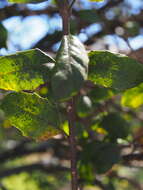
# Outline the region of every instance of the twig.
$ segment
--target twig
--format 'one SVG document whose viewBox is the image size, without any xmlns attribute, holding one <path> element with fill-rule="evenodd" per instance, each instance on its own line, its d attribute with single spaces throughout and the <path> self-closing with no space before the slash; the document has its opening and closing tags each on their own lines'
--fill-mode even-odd
<svg viewBox="0 0 143 190">
<path fill-rule="evenodd" d="M 56 0 L 56 2 L 59 8 L 59 12 L 62 18 L 63 28 L 63 35 L 68 35 L 70 32 L 70 24 L 69 20 L 71 15 L 71 11 L 69 11 L 69 5 L 67 0 L 62 0 L 64 1 L 58 0 Z"/>
<path fill-rule="evenodd" d="M 123 38 L 130 50 L 130 51 L 134 51 L 131 45 L 130 44 L 129 39 L 127 37 L 123 37 Z"/>
<path fill-rule="evenodd" d="M 78 188 L 78 179 L 77 172 L 76 155 L 76 146 L 75 129 L 75 122 L 76 116 L 75 118 L 74 102 L 74 98 L 72 98 L 69 102 L 67 109 L 68 120 L 69 124 L 69 138 L 71 158 L 71 178 L 72 176 L 71 182 L 72 190 L 77 190 Z"/>
<path fill-rule="evenodd" d="M 1 164 L 7 161 L 8 160 L 16 159 L 18 157 L 26 156 L 35 153 L 39 153 L 48 152 L 48 150 L 52 148 L 54 152 L 54 156 L 59 158 L 62 159 L 69 159 L 68 155 L 65 156 L 65 153 L 63 156 L 63 152 L 64 153 L 68 150 L 68 146 L 63 144 L 64 141 L 57 139 L 52 139 L 46 142 L 43 142 L 39 144 L 35 147 L 31 147 L 30 144 L 23 144 L 21 143 L 10 150 L 6 150 L 0 153 L 0 162 Z M 60 148 L 56 148 L 60 146 Z"/>
<path fill-rule="evenodd" d="M 17 167 L 4 170 L 1 170 L 0 172 L 0 176 L 1 180 L 2 178 L 10 176 L 14 174 L 18 174 L 22 172 L 26 171 L 30 173 L 34 171 L 35 170 L 41 170 L 43 172 L 47 173 L 51 173 L 62 172 L 69 171 L 69 168 L 61 166 L 50 165 L 46 165 L 42 163 L 36 163 L 34 164 L 33 164 L 22 166 Z"/>
<path fill-rule="evenodd" d="M 75 121 L 76 119 L 74 107 L 74 98 L 70 98 L 72 99 L 68 102 L 67 109 L 67 114 L 69 126 L 69 142 L 70 148 L 71 166 L 71 189 L 73 190 L 77 190 L 78 188 L 78 179 L 77 172 L 76 155 L 76 146 L 75 129 Z M 62 18 L 63 26 L 63 35 L 69 35 L 70 33 L 70 24 L 71 8 L 69 11 L 69 4 L 67 0 L 62 0 L 64 1 L 58 0 L 56 0 L 57 4 L 58 5 L 60 14 Z M 74 0 L 73 1 L 72 5 L 74 2 Z"/>
<path fill-rule="evenodd" d="M 131 153 L 133 154 L 123 155 L 122 158 L 125 162 L 134 161 L 134 160 L 139 161 L 143 161 L 143 153 Z"/>
<path fill-rule="evenodd" d="M 71 10 L 73 6 L 76 1 L 77 0 L 72 0 L 72 1 L 69 7 L 69 10 Z"/>
</svg>

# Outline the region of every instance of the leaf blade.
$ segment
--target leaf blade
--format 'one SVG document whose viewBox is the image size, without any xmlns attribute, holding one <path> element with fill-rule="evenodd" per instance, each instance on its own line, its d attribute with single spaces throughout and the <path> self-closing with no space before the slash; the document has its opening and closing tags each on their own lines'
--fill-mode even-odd
<svg viewBox="0 0 143 190">
<path fill-rule="evenodd" d="M 85 144 L 83 150 L 80 155 L 79 172 L 81 176 L 85 177 L 86 175 L 86 173 L 84 175 L 84 172 L 89 172 L 91 175 L 92 176 L 95 172 L 99 174 L 102 174 L 106 172 L 113 167 L 113 165 L 118 163 L 121 159 L 120 154 L 120 150 L 117 145 L 118 144 L 113 143 L 105 142 L 92 141 L 91 143 Z M 82 167 L 85 167 L 83 171 L 82 172 Z M 85 178 L 85 180 L 87 179 L 88 181 L 88 178 Z M 92 178 L 91 179 L 92 181 Z"/>
<path fill-rule="evenodd" d="M 20 93 L 14 92 L 16 93 L 11 93 L 5 97 L 0 106 L 6 115 L 6 117 L 10 122 L 11 124 L 20 130 L 23 134 L 25 136 L 38 140 L 46 140 L 51 137 L 60 133 L 59 126 L 60 125 L 58 120 L 57 117 L 59 113 L 55 107 L 47 101 L 47 99 L 42 98 L 36 94 Z"/>
<path fill-rule="evenodd" d="M 143 83 L 141 83 L 141 84 L 135 87 L 130 89 L 125 92 L 124 93 L 122 97 L 121 98 L 121 103 L 122 105 L 127 107 L 136 108 L 142 105 L 143 103 Z"/>
<path fill-rule="evenodd" d="M 39 86 L 40 85 L 48 81 L 49 79 L 50 72 L 48 68 L 44 65 L 49 62 L 54 62 L 54 60 L 49 56 L 43 52 L 38 49 L 34 49 L 26 51 L 18 52 L 15 54 L 0 57 L 0 89 L 17 91 L 28 90 L 33 90 Z"/>
<path fill-rule="evenodd" d="M 120 92 L 133 87 L 143 82 L 143 76 L 142 78 L 143 72 L 143 65 L 139 63 L 135 60 L 126 56 L 119 54 L 112 53 L 107 51 L 93 51 L 89 53 L 90 62 L 89 63 L 89 80 L 93 81 L 95 83 L 105 87 L 111 88 Z"/>
<path fill-rule="evenodd" d="M 56 58 L 57 63 L 55 67 L 55 73 L 53 77 L 52 78 L 52 86 L 55 99 L 60 100 L 67 99 L 77 93 L 83 84 L 84 80 L 88 79 L 87 78 L 88 66 L 88 57 L 84 47 L 80 41 L 74 36 L 70 35 L 65 35 L 62 40 L 62 42 Z"/>
</svg>

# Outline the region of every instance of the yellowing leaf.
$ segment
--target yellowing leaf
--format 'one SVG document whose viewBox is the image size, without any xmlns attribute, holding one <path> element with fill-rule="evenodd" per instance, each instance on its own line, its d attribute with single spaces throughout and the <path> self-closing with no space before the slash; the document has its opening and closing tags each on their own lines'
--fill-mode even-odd
<svg viewBox="0 0 143 190">
<path fill-rule="evenodd" d="M 136 108 L 142 105 L 143 103 L 143 83 L 138 86 L 128 90 L 124 93 L 121 99 L 121 103 L 124 107 L 125 106 L 133 108 Z"/>
<path fill-rule="evenodd" d="M 138 85 L 143 82 L 143 65 L 138 62 L 135 60 L 127 56 L 119 54 L 112 53 L 108 51 L 91 51 L 89 54 L 90 61 L 89 64 L 89 80 L 93 81 L 96 84 L 109 88 L 116 90 L 118 92 L 120 92 L 130 88 L 132 88 Z"/>
<path fill-rule="evenodd" d="M 12 93 L 8 95 L 4 98 L 4 99 L 1 106 L 2 109 L 5 113 L 6 117 L 10 122 L 12 126 L 14 126 L 20 130 L 23 134 L 25 136 L 38 140 L 46 140 L 60 133 L 59 129 L 60 125 L 58 118 L 59 113 L 58 112 L 55 106 L 54 106 L 46 99 L 42 98 L 36 94 L 20 93 Z"/>
<path fill-rule="evenodd" d="M 97 133 L 105 135 L 108 134 L 106 130 L 102 128 L 100 128 L 100 127 L 96 129 L 96 131 Z"/>
<path fill-rule="evenodd" d="M 67 121 L 66 120 L 63 124 L 62 128 L 65 133 L 69 136 L 69 126 Z"/>
<path fill-rule="evenodd" d="M 50 62 L 54 62 L 54 60 L 49 56 L 43 52 L 38 49 L 34 49 L 26 51 L 18 52 L 15 54 L 10 55 L 6 56 L 1 56 L 0 59 L 0 89 L 16 91 L 29 90 L 33 90 L 39 86 L 40 85 L 50 80 L 50 72 L 49 68 L 45 66 L 45 64 Z"/>
</svg>

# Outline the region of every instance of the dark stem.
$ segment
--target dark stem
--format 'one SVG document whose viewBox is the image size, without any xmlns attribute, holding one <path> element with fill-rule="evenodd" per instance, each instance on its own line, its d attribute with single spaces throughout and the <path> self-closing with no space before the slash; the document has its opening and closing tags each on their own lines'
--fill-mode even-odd
<svg viewBox="0 0 143 190">
<path fill-rule="evenodd" d="M 68 35 L 70 32 L 70 22 L 71 10 L 69 10 L 69 4 L 67 0 L 56 0 L 57 4 L 58 5 L 60 14 L 62 18 L 63 28 L 63 35 Z"/>
<path fill-rule="evenodd" d="M 72 0 L 72 1 L 69 7 L 69 10 L 71 10 L 73 6 L 76 1 L 77 0 Z"/>
<path fill-rule="evenodd" d="M 77 190 L 78 188 L 78 180 L 77 169 L 76 156 L 77 158 L 76 153 L 77 155 L 76 150 L 76 144 L 75 129 L 76 125 L 75 127 L 75 118 L 76 120 L 75 115 L 74 102 L 74 98 L 73 98 L 69 101 L 68 105 L 67 110 L 69 126 L 69 138 L 70 150 L 71 166 L 71 179 L 72 177 L 71 182 L 72 190 Z"/>
<path fill-rule="evenodd" d="M 67 114 L 69 126 L 69 140 L 70 150 L 71 168 L 71 190 L 78 190 L 78 178 L 77 171 L 76 154 L 76 146 L 75 129 L 75 124 L 76 118 L 75 113 L 74 98 L 72 98 L 68 103 L 67 110 Z M 62 18 L 63 26 L 63 35 L 69 35 L 70 33 L 70 19 L 73 3 L 74 5 L 75 0 L 73 0 L 72 4 L 70 6 L 68 0 L 56 0 L 57 4 L 58 5 L 60 14 Z"/>
</svg>

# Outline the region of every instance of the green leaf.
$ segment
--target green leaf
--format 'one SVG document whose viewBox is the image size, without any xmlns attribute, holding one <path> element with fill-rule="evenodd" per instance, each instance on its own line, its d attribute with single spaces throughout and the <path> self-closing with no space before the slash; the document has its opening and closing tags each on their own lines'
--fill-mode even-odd
<svg viewBox="0 0 143 190">
<path fill-rule="evenodd" d="M 85 22 L 92 24 L 93 23 L 100 21 L 100 17 L 98 15 L 95 11 L 96 10 L 92 10 L 86 9 L 88 10 L 81 10 L 78 12 L 79 18 Z"/>
<path fill-rule="evenodd" d="M 39 3 L 43 1 L 47 1 L 45 0 L 8 0 L 8 2 L 13 3 Z"/>
<path fill-rule="evenodd" d="M 114 89 L 119 92 L 130 88 L 134 87 L 142 82 L 143 82 L 143 65 L 139 63 L 135 60 L 126 56 L 119 54 L 112 53 L 107 51 L 91 51 L 89 54 L 90 61 L 89 66 L 89 79 L 95 83 L 102 86 L 107 87 Z"/>
<path fill-rule="evenodd" d="M 96 142 L 92 142 L 90 143 L 85 145 L 83 149 L 83 152 L 81 152 L 80 157 L 81 160 L 80 163 L 79 169 L 83 167 L 84 165 L 89 167 L 90 165 L 90 168 L 87 168 L 87 172 L 89 170 L 91 174 L 91 163 L 92 165 L 93 176 L 95 172 L 101 174 L 107 172 L 110 168 L 111 170 L 112 166 L 120 161 L 120 150 L 117 146 L 117 145 L 112 143 Z M 86 169 L 85 167 L 85 171 L 86 173 Z M 82 174 L 83 176 L 85 175 L 83 174 Z"/>
<path fill-rule="evenodd" d="M 76 104 L 76 110 L 79 117 L 83 117 L 87 116 L 93 111 L 92 102 L 88 96 L 80 96 L 77 101 Z"/>
<path fill-rule="evenodd" d="M 58 118 L 59 114 L 56 108 L 51 104 L 47 101 L 47 99 L 42 98 L 36 94 L 20 93 L 11 93 L 5 97 L 3 101 L 1 106 L 0 106 L 5 113 L 6 117 L 10 122 L 12 126 L 14 126 L 20 130 L 23 134 L 25 136 L 38 140 L 46 140 L 51 137 L 60 133 L 59 126 L 60 128 L 60 126 Z"/>
<path fill-rule="evenodd" d="M 102 101 L 104 101 L 114 96 L 115 94 L 116 96 L 116 92 L 113 91 L 115 90 L 108 88 L 106 88 L 102 86 L 95 86 L 88 94 L 88 95 L 91 99 L 94 104 L 96 104 Z"/>
<path fill-rule="evenodd" d="M 69 35 L 65 35 L 62 40 L 61 45 L 56 58 L 57 63 L 55 67 L 55 73 L 52 79 L 52 87 L 55 98 L 55 99 L 60 100 L 64 100 L 69 98 L 74 95 L 79 91 L 83 84 L 84 80 L 88 79 L 87 78 L 88 62 L 88 58 L 87 54 L 83 45 L 75 36 Z"/>
<path fill-rule="evenodd" d="M 2 47 L 7 48 L 6 42 L 7 42 L 8 33 L 6 29 L 0 21 L 0 48 L 4 48 Z"/>
<path fill-rule="evenodd" d="M 121 103 L 124 107 L 125 106 L 133 108 L 136 108 L 142 105 L 143 103 L 143 83 L 142 83 L 138 86 L 133 88 L 126 91 L 123 95 L 121 99 Z"/>
<path fill-rule="evenodd" d="M 79 161 L 79 166 L 78 171 L 79 169 L 79 175 L 81 180 L 84 181 L 84 184 L 90 184 L 91 186 L 91 184 L 94 180 L 95 179 L 93 167 L 91 163 L 87 163 L 83 161 Z"/>
<path fill-rule="evenodd" d="M 106 116 L 104 116 L 101 122 L 102 123 L 99 123 L 98 127 L 101 128 L 103 128 L 106 132 L 107 130 L 107 135 L 109 138 L 111 142 L 116 142 L 117 138 L 126 138 L 128 134 L 129 124 L 126 120 L 117 113 L 111 113 Z"/>
<path fill-rule="evenodd" d="M 43 52 L 38 49 L 34 49 L 32 50 L 17 52 L 16 54 L 5 56 L 0 57 L 0 89 L 17 91 L 28 90 L 33 90 L 42 84 L 49 81 L 50 79 L 50 70 L 45 64 L 50 62 L 54 62 L 54 60 L 49 56 Z"/>
</svg>

